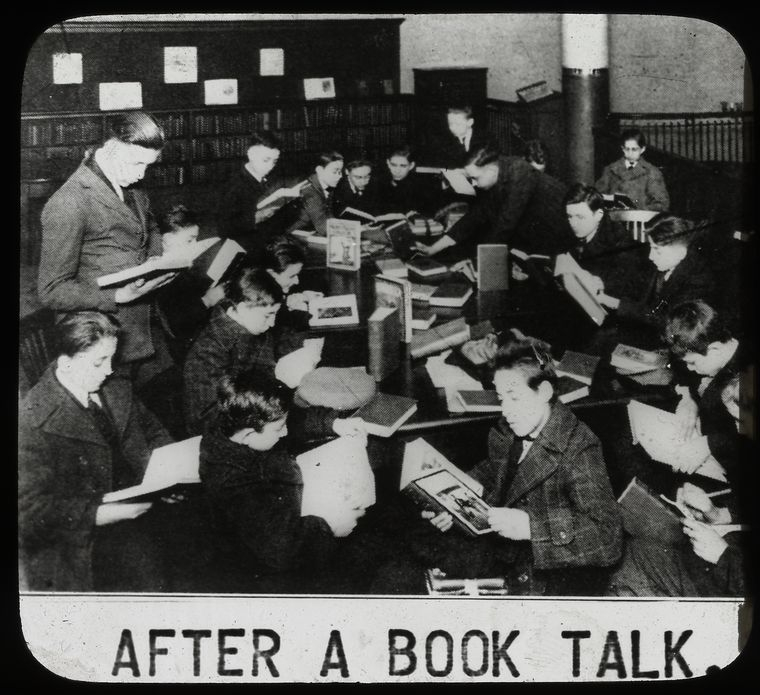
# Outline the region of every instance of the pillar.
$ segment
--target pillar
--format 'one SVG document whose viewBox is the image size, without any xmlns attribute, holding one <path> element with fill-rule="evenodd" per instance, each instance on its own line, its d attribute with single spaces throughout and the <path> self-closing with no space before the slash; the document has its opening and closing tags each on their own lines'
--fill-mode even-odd
<svg viewBox="0 0 760 695">
<path fill-rule="evenodd" d="M 603 14 L 562 14 L 562 86 L 566 144 L 567 180 L 571 182 L 580 181 L 591 184 L 595 181 L 593 128 L 603 125 L 609 111 L 608 36 L 608 16 Z"/>
</svg>

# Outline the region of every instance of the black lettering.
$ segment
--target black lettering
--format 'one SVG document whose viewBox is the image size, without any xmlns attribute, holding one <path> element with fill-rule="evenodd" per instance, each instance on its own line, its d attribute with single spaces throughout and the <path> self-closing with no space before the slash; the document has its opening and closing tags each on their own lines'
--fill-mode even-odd
<svg viewBox="0 0 760 695">
<path fill-rule="evenodd" d="M 185 638 L 191 638 L 193 641 L 193 675 L 197 677 L 200 675 L 200 670 L 201 638 L 210 638 L 212 634 L 210 630 L 191 630 L 187 629 L 182 631 L 182 636 Z"/>
<path fill-rule="evenodd" d="M 349 673 L 342 641 L 339 630 L 332 630 L 330 636 L 327 647 L 320 674 L 323 677 L 327 675 L 329 670 L 339 668 L 342 677 L 347 678 Z M 336 662 L 332 660 L 334 651 L 337 658 Z"/>
<path fill-rule="evenodd" d="M 428 673 L 433 676 L 440 677 L 449 675 L 453 667 L 453 639 L 449 633 L 443 630 L 435 630 L 430 633 L 426 639 L 425 649 L 426 657 L 426 665 Z M 443 669 L 436 669 L 433 664 L 432 651 L 433 653 L 433 642 L 437 637 L 442 637 L 446 644 L 446 662 Z"/>
<path fill-rule="evenodd" d="M 159 654 L 164 655 L 168 654 L 168 649 L 165 647 L 158 648 L 155 643 L 159 637 L 173 637 L 177 634 L 175 630 L 165 630 L 151 629 L 149 632 L 149 676 L 156 676 L 155 664 L 156 656 Z"/>
<path fill-rule="evenodd" d="M 500 674 L 500 666 L 499 661 L 503 658 L 513 678 L 519 676 L 519 673 L 508 654 L 507 651 L 516 637 L 520 634 L 519 630 L 512 630 L 509 634 L 502 645 L 498 648 L 499 641 L 499 631 L 492 631 L 492 658 L 493 662 L 492 671 L 493 676 L 498 677 Z"/>
<path fill-rule="evenodd" d="M 462 648 L 463 670 L 465 674 L 472 677 L 477 676 L 482 676 L 487 672 L 489 663 L 489 651 L 488 638 L 486 634 L 479 630 L 471 630 L 466 632 L 462 639 Z M 469 661 L 469 648 L 470 640 L 477 637 L 481 642 L 481 651 L 482 653 L 480 666 L 476 669 L 471 668 Z"/>
<path fill-rule="evenodd" d="M 415 672 L 417 659 L 413 650 L 416 643 L 415 637 L 413 633 L 407 630 L 399 629 L 392 629 L 388 631 L 389 667 L 389 675 L 405 676 Z M 396 656 L 405 656 L 408 660 L 408 665 L 403 668 L 396 668 Z M 406 641 L 406 645 L 402 647 L 397 647 L 396 642 L 397 638 L 404 638 Z"/>
<path fill-rule="evenodd" d="M 226 668 L 225 657 L 228 654 L 235 654 L 239 651 L 237 647 L 230 647 L 226 646 L 226 637 L 243 637 L 246 630 L 242 629 L 220 629 L 218 633 L 218 666 L 217 671 L 220 676 L 243 676 L 243 669 L 230 669 Z"/>
<path fill-rule="evenodd" d="M 572 656 L 572 673 L 573 677 L 579 677 L 580 673 L 580 640 L 583 639 L 590 638 L 592 632 L 588 631 L 562 631 L 560 636 L 564 639 L 573 639 Z"/>
<path fill-rule="evenodd" d="M 272 630 L 266 629 L 254 629 L 253 634 L 253 645 L 254 649 L 252 671 L 252 676 L 258 676 L 259 668 L 258 664 L 259 658 L 263 658 L 271 674 L 275 677 L 279 677 L 279 673 L 272 658 L 280 649 L 280 638 L 278 633 Z M 272 646 L 267 649 L 261 649 L 259 641 L 261 637 L 266 637 L 271 640 Z"/>
<path fill-rule="evenodd" d="M 634 629 L 631 633 L 632 655 L 632 678 L 659 678 L 659 670 L 640 671 L 640 632 Z"/>
<path fill-rule="evenodd" d="M 608 631 L 607 638 L 604 647 L 597 675 L 598 678 L 604 677 L 607 670 L 616 670 L 618 678 L 626 678 L 626 671 L 622 655 L 617 633 L 616 631 Z M 610 661 L 610 654 L 614 657 L 614 661 Z"/>
<path fill-rule="evenodd" d="M 682 632 L 675 646 L 672 646 L 672 639 L 673 635 L 672 631 L 665 631 L 665 670 L 664 668 L 665 677 L 671 678 L 673 674 L 672 661 L 676 660 L 680 668 L 686 677 L 692 677 L 692 672 L 688 665 L 680 653 L 680 650 L 688 639 L 693 634 L 693 630 L 687 630 Z"/>
<path fill-rule="evenodd" d="M 112 676 L 116 676 L 121 668 L 131 668 L 133 677 L 139 677 L 140 673 L 132 637 L 131 630 L 127 629 L 123 629 L 121 635 L 114 664 L 112 671 Z M 129 660 L 124 662 L 120 660 L 125 650 L 128 652 Z"/>
</svg>

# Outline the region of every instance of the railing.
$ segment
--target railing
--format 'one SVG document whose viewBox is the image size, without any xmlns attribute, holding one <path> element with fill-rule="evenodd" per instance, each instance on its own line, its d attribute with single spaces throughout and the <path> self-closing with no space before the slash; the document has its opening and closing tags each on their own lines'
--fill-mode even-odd
<svg viewBox="0 0 760 695">
<path fill-rule="evenodd" d="M 611 113 L 608 118 L 608 126 L 619 133 L 628 128 L 636 128 L 642 131 L 649 146 L 696 161 L 741 164 L 754 162 L 754 112 L 750 111 L 733 112 L 679 113 Z"/>
</svg>

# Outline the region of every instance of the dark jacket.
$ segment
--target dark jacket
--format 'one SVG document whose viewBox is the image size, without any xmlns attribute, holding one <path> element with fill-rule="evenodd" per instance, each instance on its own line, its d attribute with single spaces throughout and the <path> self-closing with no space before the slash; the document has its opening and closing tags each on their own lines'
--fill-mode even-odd
<svg viewBox="0 0 760 695">
<path fill-rule="evenodd" d="M 334 194 L 333 209 L 336 215 L 339 215 L 348 207 L 363 211 L 371 215 L 375 215 L 380 212 L 378 188 L 374 180 L 370 180 L 370 182 L 361 194 L 353 190 L 345 174 L 336 187 Z"/>
<path fill-rule="evenodd" d="M 115 315 L 122 327 L 119 349 L 121 361 L 135 361 L 155 354 L 150 329 L 150 320 L 153 298 L 150 294 L 130 304 L 117 304 L 114 299 L 115 289 L 99 289 L 96 279 L 100 276 L 141 264 L 148 256 L 161 255 L 161 238 L 151 213 L 147 194 L 138 188 L 124 193 L 134 195 L 135 213 L 102 178 L 83 162 L 46 204 L 42 213 L 42 243 L 38 282 L 39 298 L 43 305 L 57 312 L 96 310 Z"/>
<path fill-rule="evenodd" d="M 327 196 L 315 173 L 308 178 L 308 183 L 301 189 L 300 198 L 300 209 L 297 219 L 289 226 L 287 231 L 300 230 L 315 230 L 318 235 L 326 237 L 326 220 L 334 215 L 333 200 L 334 192 L 330 191 Z"/>
<path fill-rule="evenodd" d="M 642 159 L 631 170 L 626 167 L 626 159 L 622 158 L 605 167 L 600 178 L 594 185 L 599 192 L 608 194 L 623 193 L 631 199 L 638 209 L 662 211 L 668 210 L 670 206 L 670 200 L 662 174 L 656 166 Z"/>
<path fill-rule="evenodd" d="M 522 158 L 502 155 L 499 159 L 499 171 L 497 183 L 490 189 L 479 193 L 470 211 L 446 233 L 458 244 L 470 239 L 479 243 L 505 243 L 529 253 L 553 254 L 566 250 L 573 241 L 568 228 L 564 203 L 566 187 L 556 179 L 536 170 Z"/>
<path fill-rule="evenodd" d="M 405 178 L 400 181 L 396 182 L 387 174 L 381 177 L 379 183 L 379 207 L 381 213 L 399 212 L 404 214 L 414 210 L 430 218 L 443 204 L 443 199 L 440 181 L 436 176 L 418 174 L 412 170 Z"/>
<path fill-rule="evenodd" d="M 337 542 L 327 523 L 317 516 L 301 516 L 302 478 L 297 462 L 279 445 L 269 451 L 259 452 L 232 441 L 214 429 L 202 438 L 200 450 L 200 479 L 209 502 L 220 549 L 220 555 L 251 574 L 251 579 L 257 575 L 278 572 L 299 567 L 312 568 L 327 561 Z"/>
<path fill-rule="evenodd" d="M 461 142 L 447 129 L 445 133 L 433 143 L 433 149 L 424 157 L 424 166 L 438 166 L 448 169 L 455 169 L 464 167 L 468 154 L 480 148 L 489 140 L 488 134 L 474 125 L 468 151 L 465 150 Z"/>
<path fill-rule="evenodd" d="M 590 241 L 584 244 L 576 244 L 570 249 L 570 253 L 583 269 L 602 279 L 607 293 L 613 296 L 637 296 L 645 290 L 643 284 L 649 273 L 648 251 L 650 246 L 633 240 L 631 235 L 621 224 L 614 222 L 605 214 L 596 233 Z"/>
<path fill-rule="evenodd" d="M 184 362 L 184 357 L 192 342 L 205 324 L 209 315 L 209 309 L 201 299 L 210 286 L 212 281 L 191 269 L 181 273 L 168 284 L 158 289 L 156 293 L 157 302 L 166 320 L 166 324 L 169 331 L 168 340 L 174 359 L 180 363 Z"/>
<path fill-rule="evenodd" d="M 650 264 L 649 276 L 644 279 L 644 292 L 637 298 L 622 297 L 617 312 L 618 318 L 646 325 L 657 329 L 661 328 L 670 309 L 681 302 L 692 300 L 701 299 L 713 306 L 714 282 L 708 263 L 695 247 L 691 245 L 686 256 L 673 270 L 670 276 L 663 284 L 659 294 L 656 290 L 656 284 L 659 271 Z"/>
<path fill-rule="evenodd" d="M 217 215 L 220 236 L 231 238 L 245 237 L 253 233 L 256 226 L 255 217 L 257 210 L 257 203 L 275 188 L 268 185 L 265 178 L 263 182 L 256 179 L 243 165 L 231 178 L 225 191 L 220 200 Z"/>
<path fill-rule="evenodd" d="M 111 449 L 88 413 L 57 380 L 53 362 L 24 399 L 19 412 L 19 524 L 20 552 L 30 590 L 93 591 L 92 554 L 95 533 L 95 514 L 104 494 L 114 489 Z M 129 485 L 140 482 L 152 450 L 173 441 L 156 419 L 134 396 L 130 381 L 111 376 L 103 385 L 99 393 L 110 412 L 119 433 L 122 457 L 134 476 Z"/>
</svg>

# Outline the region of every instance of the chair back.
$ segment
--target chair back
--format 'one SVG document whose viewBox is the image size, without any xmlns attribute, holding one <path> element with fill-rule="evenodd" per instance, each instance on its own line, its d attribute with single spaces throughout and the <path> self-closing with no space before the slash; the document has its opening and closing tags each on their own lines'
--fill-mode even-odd
<svg viewBox="0 0 760 695">
<path fill-rule="evenodd" d="M 53 314 L 46 310 L 41 310 L 20 319 L 19 330 L 19 387 L 21 396 L 33 386 L 39 379 L 48 365 L 54 358 L 54 346 L 52 334 L 54 326 Z"/>
<path fill-rule="evenodd" d="M 609 212 L 610 220 L 621 222 L 631 234 L 633 239 L 644 244 L 647 240 L 644 230 L 645 223 L 657 214 L 657 211 L 643 210 L 613 210 Z"/>
</svg>

